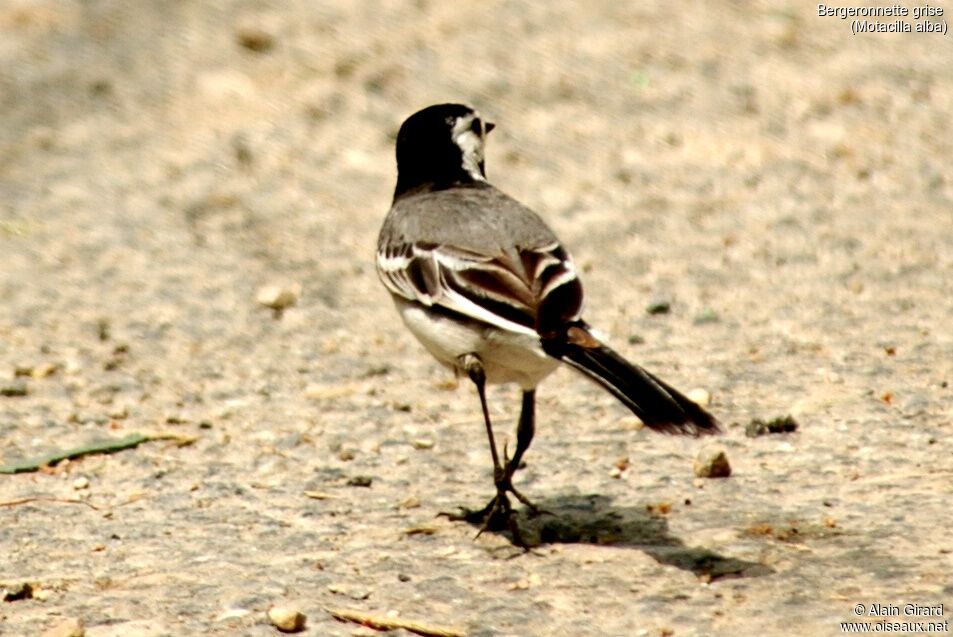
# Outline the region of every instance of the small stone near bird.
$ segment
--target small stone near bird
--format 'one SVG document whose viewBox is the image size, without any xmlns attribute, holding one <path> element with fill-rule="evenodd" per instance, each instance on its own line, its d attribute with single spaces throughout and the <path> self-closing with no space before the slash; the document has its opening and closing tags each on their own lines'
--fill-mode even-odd
<svg viewBox="0 0 953 637">
<path fill-rule="evenodd" d="M 703 449 L 696 457 L 693 468 L 695 475 L 701 478 L 725 478 L 731 476 L 731 467 L 724 449 Z"/>
<path fill-rule="evenodd" d="M 268 617 L 270 621 L 279 631 L 287 633 L 298 632 L 304 629 L 306 622 L 306 615 L 295 608 L 288 606 L 275 606 L 268 610 Z"/>
<path fill-rule="evenodd" d="M 797 431 L 799 426 L 792 416 L 788 415 L 787 416 L 776 418 L 766 421 L 759 419 L 754 419 L 746 426 L 745 431 L 746 436 L 751 437 L 757 437 L 769 434 L 791 433 Z"/>
</svg>

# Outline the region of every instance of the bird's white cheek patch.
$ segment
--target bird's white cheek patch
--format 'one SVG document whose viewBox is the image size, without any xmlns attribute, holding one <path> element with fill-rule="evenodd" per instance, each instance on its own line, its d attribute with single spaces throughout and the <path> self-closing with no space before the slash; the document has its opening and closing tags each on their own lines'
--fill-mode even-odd
<svg viewBox="0 0 953 637">
<path fill-rule="evenodd" d="M 470 129 L 473 118 L 464 118 L 459 120 L 453 129 L 453 142 L 462 150 L 462 167 L 474 180 L 485 181 L 480 165 L 484 160 L 484 141 Z"/>
</svg>

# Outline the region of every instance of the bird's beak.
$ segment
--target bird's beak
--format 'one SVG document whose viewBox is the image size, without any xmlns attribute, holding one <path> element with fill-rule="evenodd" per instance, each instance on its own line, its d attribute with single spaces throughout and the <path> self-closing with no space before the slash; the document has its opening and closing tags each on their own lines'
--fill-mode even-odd
<svg viewBox="0 0 953 637">
<path fill-rule="evenodd" d="M 486 122 L 485 125 L 485 134 L 489 134 L 496 126 L 494 123 L 490 122 Z"/>
</svg>

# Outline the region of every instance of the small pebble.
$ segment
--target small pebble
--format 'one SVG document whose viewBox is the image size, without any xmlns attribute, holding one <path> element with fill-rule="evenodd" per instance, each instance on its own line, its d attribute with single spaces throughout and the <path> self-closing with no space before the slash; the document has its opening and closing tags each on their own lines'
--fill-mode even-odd
<svg viewBox="0 0 953 637">
<path fill-rule="evenodd" d="M 34 588 L 29 582 L 22 582 L 24 583 L 12 584 L 4 587 L 0 596 L 3 602 L 14 602 L 31 599 L 33 598 Z"/>
<path fill-rule="evenodd" d="M 541 577 L 538 573 L 534 573 L 525 578 L 521 579 L 506 586 L 506 590 L 513 591 L 527 590 L 531 588 L 537 587 L 543 582 Z"/>
<path fill-rule="evenodd" d="M 420 450 L 430 449 L 434 447 L 435 443 L 432 439 L 416 439 L 412 441 L 413 448 Z"/>
<path fill-rule="evenodd" d="M 413 495 L 411 495 L 402 500 L 398 505 L 398 509 L 407 509 L 418 508 L 422 505 L 418 497 Z"/>
<path fill-rule="evenodd" d="M 693 468 L 695 475 L 701 478 L 725 478 L 731 476 L 731 468 L 726 453 L 720 449 L 703 449 L 696 457 Z"/>
<path fill-rule="evenodd" d="M 87 489 L 90 484 L 89 480 L 85 477 L 78 477 L 73 481 L 72 486 L 74 490 L 80 490 Z"/>
<path fill-rule="evenodd" d="M 85 629 L 82 620 L 75 618 L 70 618 L 62 621 L 42 633 L 40 637 L 84 637 L 85 633 Z"/>
<path fill-rule="evenodd" d="M 669 300 L 661 299 L 651 301 L 646 308 L 646 312 L 650 315 L 660 315 L 669 314 L 671 309 L 671 303 Z"/>
<path fill-rule="evenodd" d="M 0 396 L 7 397 L 22 397 L 28 395 L 28 387 L 26 382 L 22 380 L 14 380 L 0 387 Z"/>
<path fill-rule="evenodd" d="M 248 141 L 243 134 L 235 134 L 231 140 L 231 144 L 235 157 L 239 164 L 244 166 L 248 166 L 253 162 L 254 156 L 251 148 L 248 143 Z"/>
<path fill-rule="evenodd" d="M 298 632 L 304 629 L 306 621 L 306 615 L 295 608 L 290 606 L 275 606 L 268 610 L 268 617 L 271 622 L 279 631 L 289 633 Z"/>
<path fill-rule="evenodd" d="M 21 366 L 16 368 L 15 373 L 16 376 L 28 376 L 37 379 L 45 378 L 54 374 L 58 369 L 57 365 L 50 363 L 42 363 L 36 366 Z"/>
<path fill-rule="evenodd" d="M 250 610 L 242 608 L 228 608 L 223 611 L 217 616 L 215 617 L 214 621 L 218 622 L 241 618 L 251 614 Z"/>
<path fill-rule="evenodd" d="M 97 318 L 96 324 L 98 337 L 100 341 L 108 341 L 111 336 L 111 325 L 109 319 L 104 317 Z"/>
<path fill-rule="evenodd" d="M 788 415 L 766 421 L 759 419 L 752 420 L 745 428 L 745 433 L 747 437 L 757 437 L 769 434 L 776 434 L 796 432 L 799 426 L 795 419 L 792 416 Z"/>
<path fill-rule="evenodd" d="M 328 590 L 334 594 L 346 596 L 352 599 L 360 601 L 367 599 L 371 596 L 373 590 L 366 588 L 356 587 L 343 583 L 332 583 L 327 586 Z"/>
<path fill-rule="evenodd" d="M 687 397 L 693 402 L 700 406 L 709 406 L 711 399 L 711 394 L 705 388 L 695 388 L 687 393 Z"/>
<path fill-rule="evenodd" d="M 371 487 L 373 481 L 373 477 L 358 475 L 360 476 L 354 476 L 347 480 L 347 486 L 360 487 Z"/>
<path fill-rule="evenodd" d="M 643 421 L 636 416 L 632 415 L 624 416 L 618 421 L 621 429 L 629 429 L 637 431 L 644 429 L 645 426 Z"/>
<path fill-rule="evenodd" d="M 283 285 L 267 285 L 260 288 L 256 295 L 256 301 L 261 305 L 276 310 L 282 310 L 297 303 L 301 292 L 301 285 L 297 283 Z"/>
<path fill-rule="evenodd" d="M 269 51 L 274 47 L 275 43 L 274 37 L 269 33 L 256 27 L 248 26 L 237 28 L 236 35 L 236 40 L 240 46 L 250 51 L 257 53 L 264 53 Z"/>
<path fill-rule="evenodd" d="M 363 453 L 379 455 L 381 447 L 380 440 L 376 439 L 364 439 L 360 444 L 360 449 Z"/>
<path fill-rule="evenodd" d="M 671 512 L 672 508 L 671 503 L 667 502 L 658 502 L 660 503 L 646 505 L 647 512 L 653 515 L 659 516 L 663 516 L 667 515 Z"/>
</svg>

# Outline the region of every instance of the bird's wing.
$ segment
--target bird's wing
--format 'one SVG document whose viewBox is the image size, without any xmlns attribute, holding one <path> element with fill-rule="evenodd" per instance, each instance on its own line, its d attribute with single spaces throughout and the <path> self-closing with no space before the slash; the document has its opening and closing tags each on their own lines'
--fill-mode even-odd
<svg viewBox="0 0 953 637">
<path fill-rule="evenodd" d="M 378 273 L 385 286 L 395 295 L 431 307 L 438 307 L 507 330 L 533 335 L 542 335 L 571 321 L 578 320 L 582 304 L 582 291 L 572 260 L 556 241 L 544 245 L 530 248 L 516 247 L 491 254 L 447 244 L 420 242 L 385 243 L 379 247 L 376 262 Z"/>
</svg>

